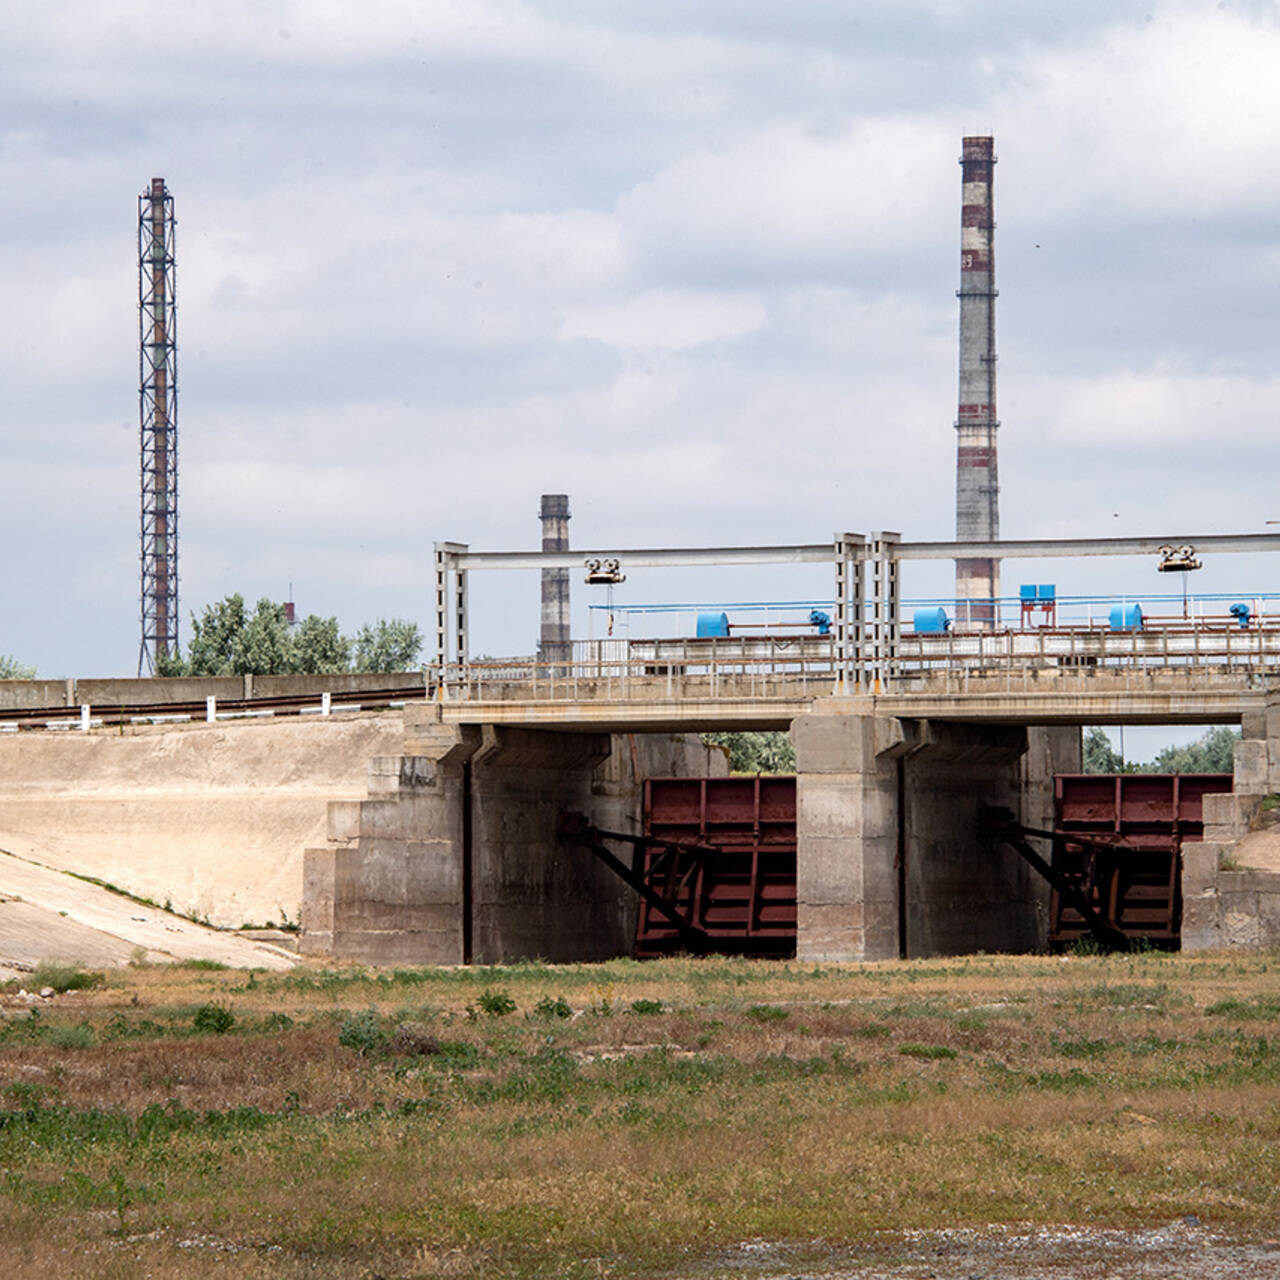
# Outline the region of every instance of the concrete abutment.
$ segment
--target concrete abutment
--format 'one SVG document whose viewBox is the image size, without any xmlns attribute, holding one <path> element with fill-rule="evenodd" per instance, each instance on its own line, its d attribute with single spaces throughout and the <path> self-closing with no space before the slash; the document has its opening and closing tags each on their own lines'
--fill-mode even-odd
<svg viewBox="0 0 1280 1280">
<path fill-rule="evenodd" d="M 368 799 L 329 805 L 328 845 L 306 852 L 302 952 L 371 964 L 493 964 L 536 958 L 555 962 L 601 960 L 630 952 L 635 932 L 635 894 L 586 850 L 565 844 L 556 837 L 558 815 L 564 810 L 586 813 L 594 824 L 611 830 L 638 831 L 641 784 L 645 776 L 698 776 L 725 770 L 723 754 L 684 734 L 629 735 L 441 724 L 427 706 L 406 710 L 405 755 L 371 762 Z"/>
<path fill-rule="evenodd" d="M 1234 750 L 1232 793 L 1204 797 L 1204 841 L 1182 845 L 1182 949 L 1187 951 L 1236 946 L 1253 948 L 1280 946 L 1280 700 L 1269 701 L 1263 714 L 1244 718 L 1241 738 Z"/>
</svg>

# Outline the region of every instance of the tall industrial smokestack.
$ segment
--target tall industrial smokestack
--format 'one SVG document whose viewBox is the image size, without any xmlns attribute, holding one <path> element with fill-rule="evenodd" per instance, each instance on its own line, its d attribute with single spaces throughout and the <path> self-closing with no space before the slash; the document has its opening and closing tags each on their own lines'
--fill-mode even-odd
<svg viewBox="0 0 1280 1280">
<path fill-rule="evenodd" d="M 996 161 L 992 137 L 964 137 L 962 147 L 961 270 L 959 344 L 959 395 L 957 433 L 956 537 L 962 541 L 990 541 L 999 539 L 996 378 L 993 171 Z M 957 559 L 956 564 L 957 620 L 979 627 L 995 626 L 999 591 L 999 561 L 994 559 Z"/>
<path fill-rule="evenodd" d="M 571 658 L 569 569 L 565 568 L 543 569 L 541 581 L 541 625 L 539 649 L 539 661 L 543 663 L 567 663 Z M 563 494 L 546 494 L 541 496 L 540 515 L 542 527 L 542 551 L 562 552 L 570 550 L 568 524 L 570 517 L 568 496 Z"/>
</svg>

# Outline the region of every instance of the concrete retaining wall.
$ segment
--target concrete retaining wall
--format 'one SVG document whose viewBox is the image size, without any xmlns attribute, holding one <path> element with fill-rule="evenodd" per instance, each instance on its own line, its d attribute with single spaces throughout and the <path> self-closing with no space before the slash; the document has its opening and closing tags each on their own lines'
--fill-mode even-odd
<svg viewBox="0 0 1280 1280">
<path fill-rule="evenodd" d="M 1247 735 L 1234 749 L 1233 794 L 1204 797 L 1204 841 L 1183 845 L 1183 899 L 1182 950 L 1197 950 L 1221 947 L 1280 947 L 1280 703 L 1270 703 L 1263 716 L 1246 718 L 1243 729 Z"/>
<path fill-rule="evenodd" d="M 423 670 L 400 673 L 353 673 L 326 675 L 125 678 L 117 679 L 16 680 L 0 681 L 0 709 L 90 706 L 150 706 L 178 702 L 201 702 L 211 695 L 221 700 L 318 695 L 326 691 L 337 694 L 405 687 L 426 686 Z"/>
<path fill-rule="evenodd" d="M 331 799 L 364 795 L 370 758 L 399 750 L 404 732 L 399 714 L 375 716 L 315 717 L 53 733 L 0 735 L 0 849 L 51 866 L 104 880 L 132 892 L 228 927 L 298 916 L 302 895 L 302 850 L 323 839 L 327 806 Z"/>
</svg>

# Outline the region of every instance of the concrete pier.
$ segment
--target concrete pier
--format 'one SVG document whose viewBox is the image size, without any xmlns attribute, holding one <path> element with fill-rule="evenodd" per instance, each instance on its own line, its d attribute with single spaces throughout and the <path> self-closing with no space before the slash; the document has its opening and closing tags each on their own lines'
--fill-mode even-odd
<svg viewBox="0 0 1280 1280">
<path fill-rule="evenodd" d="M 798 958 L 818 962 L 953 954 L 976 950 L 1025 951 L 1045 945 L 1049 890 L 1014 852 L 981 841 L 977 812 L 982 803 L 1008 807 L 1029 825 L 1050 825 L 1053 773 L 1079 769 L 1079 731 L 1002 725 L 970 725 L 876 716 L 873 699 L 831 700 L 795 720 L 792 731 L 797 751 L 797 866 Z"/>
</svg>

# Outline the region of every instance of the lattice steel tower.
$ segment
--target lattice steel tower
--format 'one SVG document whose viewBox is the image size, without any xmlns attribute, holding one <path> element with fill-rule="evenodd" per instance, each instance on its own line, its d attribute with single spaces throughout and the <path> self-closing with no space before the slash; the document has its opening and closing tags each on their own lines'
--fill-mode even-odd
<svg viewBox="0 0 1280 1280">
<path fill-rule="evenodd" d="M 173 199 L 162 178 L 153 178 L 149 188 L 139 198 L 138 241 L 139 257 L 141 517 L 141 610 L 142 632 L 138 674 L 155 674 L 160 657 L 178 653 L 178 486 L 175 276 Z"/>
</svg>

